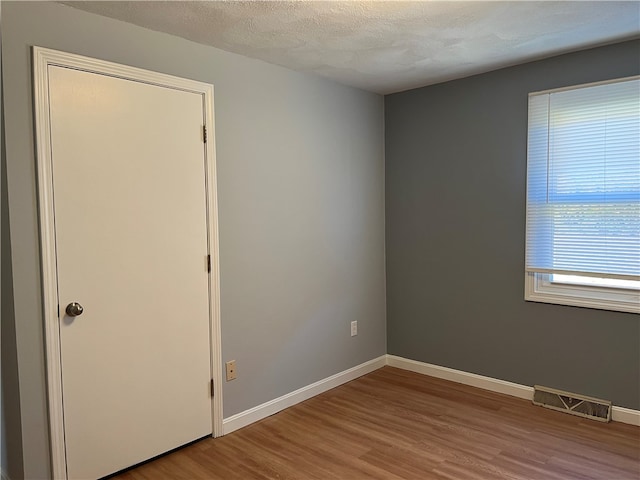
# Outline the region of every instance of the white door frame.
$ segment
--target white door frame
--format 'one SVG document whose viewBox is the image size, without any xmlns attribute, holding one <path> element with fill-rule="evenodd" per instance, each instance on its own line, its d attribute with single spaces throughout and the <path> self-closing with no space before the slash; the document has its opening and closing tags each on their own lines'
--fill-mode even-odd
<svg viewBox="0 0 640 480">
<path fill-rule="evenodd" d="M 216 392 L 212 399 L 213 437 L 223 436 L 222 411 L 222 367 L 220 313 L 219 260 L 215 145 L 213 107 L 213 85 L 77 55 L 33 46 L 35 128 L 36 132 L 37 186 L 39 199 L 40 241 L 43 299 L 43 307 L 50 443 L 53 479 L 67 479 L 65 450 L 60 350 L 59 315 L 53 195 L 52 155 L 50 139 L 49 88 L 48 66 L 53 65 L 94 73 L 195 93 L 202 95 L 207 137 L 205 147 L 209 253 L 211 257 L 211 270 L 209 280 L 211 348 L 211 369 Z"/>
</svg>

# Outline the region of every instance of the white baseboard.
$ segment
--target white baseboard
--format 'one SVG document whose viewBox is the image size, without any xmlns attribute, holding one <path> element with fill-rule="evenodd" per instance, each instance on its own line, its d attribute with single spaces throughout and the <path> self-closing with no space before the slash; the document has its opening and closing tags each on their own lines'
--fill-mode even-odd
<svg viewBox="0 0 640 480">
<path fill-rule="evenodd" d="M 391 355 L 387 355 L 387 365 L 455 382 L 517 397 L 529 400 L 533 400 L 533 387 L 526 386 L 493 378 L 444 367 L 417 361 Z"/>
<path fill-rule="evenodd" d="M 640 427 L 640 411 L 617 406 L 612 406 L 612 420 L 623 423 L 634 425 Z"/>
<path fill-rule="evenodd" d="M 270 401 L 234 415 L 223 420 L 223 431 L 225 435 L 243 427 L 279 412 L 289 407 L 378 369 L 386 365 L 487 390 L 529 400 L 533 398 L 533 387 L 527 386 L 493 378 L 391 355 L 384 355 L 309 385 Z M 612 420 L 633 425 L 640 426 L 640 411 L 622 407 L 612 406 Z"/>
<path fill-rule="evenodd" d="M 387 355 L 387 365 L 463 384 L 491 391 L 529 400 L 533 399 L 534 388 L 523 385 L 475 374 L 440 366 L 403 358 L 392 355 Z M 640 411 L 616 406 L 612 406 L 612 420 L 633 425 L 640 426 Z"/>
<path fill-rule="evenodd" d="M 387 364 L 387 355 L 379 357 L 309 385 L 275 399 L 234 415 L 223 420 L 223 431 L 225 435 L 250 424 L 274 414 L 326 391 L 362 376 L 380 368 Z"/>
</svg>

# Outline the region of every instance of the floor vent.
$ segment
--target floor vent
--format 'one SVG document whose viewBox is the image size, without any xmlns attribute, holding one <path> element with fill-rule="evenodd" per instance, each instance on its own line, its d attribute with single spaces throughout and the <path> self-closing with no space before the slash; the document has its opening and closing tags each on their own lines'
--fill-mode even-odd
<svg viewBox="0 0 640 480">
<path fill-rule="evenodd" d="M 609 422 L 611 419 L 611 409 L 612 405 L 610 401 L 603 400 L 576 394 L 553 389 L 536 385 L 534 391 L 533 403 L 540 406 L 591 419 L 603 422 Z"/>
</svg>

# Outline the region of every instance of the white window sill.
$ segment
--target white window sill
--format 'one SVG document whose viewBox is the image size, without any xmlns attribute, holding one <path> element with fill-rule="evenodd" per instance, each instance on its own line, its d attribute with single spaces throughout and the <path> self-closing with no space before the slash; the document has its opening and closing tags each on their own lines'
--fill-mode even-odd
<svg viewBox="0 0 640 480">
<path fill-rule="evenodd" d="M 551 282 L 548 274 L 526 272 L 525 277 L 525 300 L 530 301 L 616 311 L 635 313 L 640 313 L 640 291 L 632 289 L 624 289 L 555 283 Z"/>
</svg>

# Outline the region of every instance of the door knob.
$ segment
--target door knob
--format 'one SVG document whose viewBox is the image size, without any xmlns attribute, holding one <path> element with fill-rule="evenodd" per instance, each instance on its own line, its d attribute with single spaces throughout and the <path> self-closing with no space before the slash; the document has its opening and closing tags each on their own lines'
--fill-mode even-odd
<svg viewBox="0 0 640 480">
<path fill-rule="evenodd" d="M 83 308 L 79 303 L 73 302 L 69 304 L 68 304 L 65 310 L 66 314 L 71 317 L 75 317 L 81 315 L 83 312 Z"/>
</svg>

